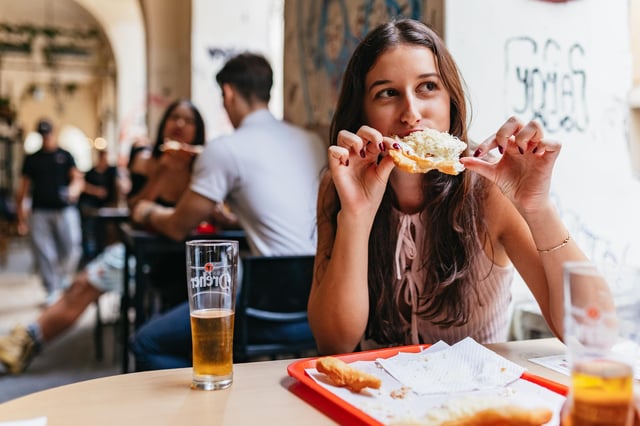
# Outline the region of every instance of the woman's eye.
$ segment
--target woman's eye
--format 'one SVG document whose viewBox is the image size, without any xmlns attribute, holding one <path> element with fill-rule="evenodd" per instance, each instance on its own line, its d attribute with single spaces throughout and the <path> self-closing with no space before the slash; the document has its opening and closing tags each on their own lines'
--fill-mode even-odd
<svg viewBox="0 0 640 426">
<path fill-rule="evenodd" d="M 433 91 L 437 89 L 438 87 L 437 83 L 432 81 L 427 81 L 429 82 L 425 82 L 420 85 L 419 90 L 424 91 Z"/>
<path fill-rule="evenodd" d="M 388 98 L 397 95 L 398 93 L 396 90 L 392 89 L 385 89 L 376 93 L 376 98 Z"/>
</svg>

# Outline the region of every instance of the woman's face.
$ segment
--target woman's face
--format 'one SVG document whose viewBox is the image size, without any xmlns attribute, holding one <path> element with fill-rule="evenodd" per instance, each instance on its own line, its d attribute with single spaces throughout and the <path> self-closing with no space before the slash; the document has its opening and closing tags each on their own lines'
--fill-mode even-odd
<svg viewBox="0 0 640 426">
<path fill-rule="evenodd" d="M 180 103 L 169 115 L 164 127 L 163 138 L 165 140 L 174 140 L 179 142 L 191 144 L 195 138 L 196 130 L 196 118 L 190 106 L 186 103 Z"/>
<path fill-rule="evenodd" d="M 366 75 L 364 100 L 363 105 L 366 124 L 376 129 L 386 136 L 398 136 L 403 137 L 414 131 L 430 128 L 441 131 L 448 131 L 450 127 L 450 97 L 441 80 L 432 51 L 426 47 L 407 44 L 401 44 L 383 52 Z"/>
</svg>

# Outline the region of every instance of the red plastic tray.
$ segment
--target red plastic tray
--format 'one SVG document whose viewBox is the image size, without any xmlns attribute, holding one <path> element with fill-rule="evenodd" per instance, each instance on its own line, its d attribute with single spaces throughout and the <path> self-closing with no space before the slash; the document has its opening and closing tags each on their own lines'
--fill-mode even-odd
<svg viewBox="0 0 640 426">
<path fill-rule="evenodd" d="M 306 369 L 315 368 L 317 357 L 295 361 L 287 366 L 287 373 L 299 381 L 289 388 L 295 394 L 327 415 L 340 424 L 361 425 L 383 425 L 381 423 L 315 382 L 311 377 L 306 374 Z M 379 358 L 389 358 L 401 352 L 416 353 L 426 349 L 430 345 L 411 345 L 405 346 L 352 353 L 334 356 L 348 363 L 359 361 L 373 361 Z M 544 387 L 565 397 L 568 392 L 568 387 L 557 382 L 526 372 L 520 378 Z"/>
</svg>

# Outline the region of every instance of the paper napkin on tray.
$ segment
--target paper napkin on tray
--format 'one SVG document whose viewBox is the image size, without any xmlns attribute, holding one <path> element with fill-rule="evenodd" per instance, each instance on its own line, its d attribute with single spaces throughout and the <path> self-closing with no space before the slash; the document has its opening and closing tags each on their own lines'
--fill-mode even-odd
<svg viewBox="0 0 640 426">
<path fill-rule="evenodd" d="M 504 358 L 479 344 L 469 337 L 451 346 L 441 342 L 417 354 L 405 354 L 401 353 L 391 358 L 376 360 L 388 373 L 405 386 L 409 387 L 418 394 L 431 394 L 459 392 L 489 389 L 503 387 L 519 378 L 526 369 Z"/>
</svg>

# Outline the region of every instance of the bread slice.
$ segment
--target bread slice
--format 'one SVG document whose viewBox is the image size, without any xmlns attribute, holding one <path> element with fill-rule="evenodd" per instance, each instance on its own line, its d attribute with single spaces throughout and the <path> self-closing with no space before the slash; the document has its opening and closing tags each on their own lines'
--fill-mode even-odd
<svg viewBox="0 0 640 426">
<path fill-rule="evenodd" d="M 395 137 L 401 149 L 392 149 L 388 151 L 397 167 L 404 171 L 411 173 L 424 173 L 435 169 L 445 174 L 456 175 L 465 169 L 458 159 L 468 145 L 459 139 L 447 133 L 431 129 L 425 129 L 420 131 L 414 132 L 403 138 Z"/>
<path fill-rule="evenodd" d="M 178 151 L 183 150 L 196 154 L 200 154 L 203 150 L 203 146 L 199 145 L 191 145 L 186 143 L 182 143 L 174 140 L 168 140 L 163 143 L 160 147 L 160 151 L 164 152 L 172 150 Z"/>
</svg>

